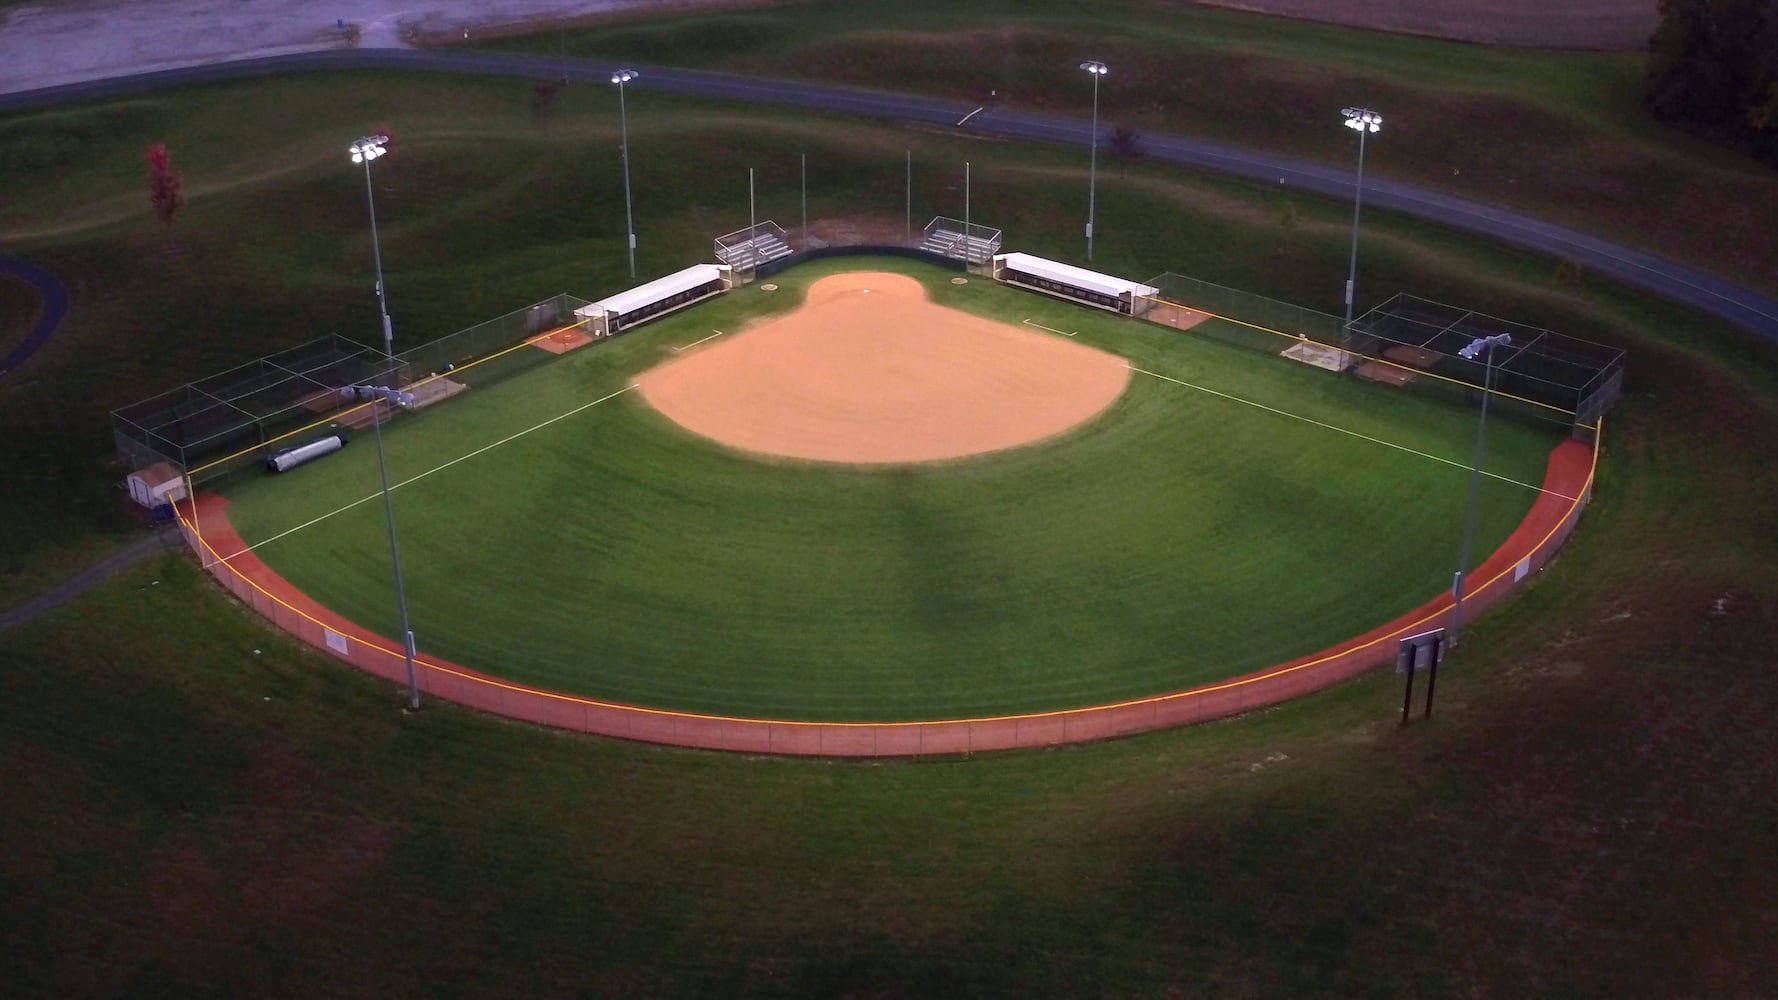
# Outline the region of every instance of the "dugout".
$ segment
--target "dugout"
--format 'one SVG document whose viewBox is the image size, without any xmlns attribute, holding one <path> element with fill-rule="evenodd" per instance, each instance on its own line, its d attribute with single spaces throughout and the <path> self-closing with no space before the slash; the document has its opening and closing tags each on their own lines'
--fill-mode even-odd
<svg viewBox="0 0 1778 1000">
<path fill-rule="evenodd" d="M 733 287 L 733 269 L 726 265 L 700 264 L 681 270 L 574 310 L 575 316 L 584 323 L 586 335 L 595 338 L 607 337 L 662 315 L 688 306 Z"/>
<path fill-rule="evenodd" d="M 1142 316 L 1158 289 L 1141 283 L 1018 252 L 994 255 L 992 277 L 996 280 L 1095 307 L 1132 316 Z"/>
</svg>

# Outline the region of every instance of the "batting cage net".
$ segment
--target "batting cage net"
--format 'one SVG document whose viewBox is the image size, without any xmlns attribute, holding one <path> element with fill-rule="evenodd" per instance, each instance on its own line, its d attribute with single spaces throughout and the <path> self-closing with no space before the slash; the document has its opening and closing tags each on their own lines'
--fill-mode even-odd
<svg viewBox="0 0 1778 1000">
<path fill-rule="evenodd" d="M 1403 293 L 1355 319 L 1348 330 L 1348 349 L 1357 356 L 1356 374 L 1379 382 L 1475 398 L 1485 385 L 1490 386 L 1498 402 L 1532 416 L 1572 425 L 1577 431 L 1590 432 L 1622 395 L 1625 354 L 1623 350 L 1457 307 L 1441 304 Z M 1472 357 L 1464 357 L 1465 349 L 1488 338 L 1496 338 L 1486 350 L 1471 350 Z"/>
<path fill-rule="evenodd" d="M 558 296 L 388 357 L 380 351 L 333 334 L 268 356 L 113 411 L 112 428 L 118 461 L 129 469 L 141 469 L 164 461 L 195 485 L 261 462 L 271 451 L 301 443 L 313 432 L 338 425 L 359 428 L 398 411 L 390 403 L 359 401 L 349 387 L 367 385 L 405 390 L 412 407 L 427 406 L 474 384 L 500 379 L 548 359 L 553 353 L 543 341 L 575 324 L 574 310 L 588 303 L 569 295 Z M 535 342 L 545 347 L 544 351 L 516 351 Z"/>
<path fill-rule="evenodd" d="M 1340 317 L 1168 271 L 1147 282 L 1156 289 L 1143 318 L 1245 348 L 1262 351 L 1413 392 L 1478 402 L 1486 383 L 1501 414 L 1567 426 L 1579 434 L 1588 434 L 1622 394 L 1624 355 L 1622 350 L 1401 293 L 1345 326 Z M 1460 354 L 1473 341 L 1505 333 L 1511 341 L 1468 360 Z"/>
</svg>

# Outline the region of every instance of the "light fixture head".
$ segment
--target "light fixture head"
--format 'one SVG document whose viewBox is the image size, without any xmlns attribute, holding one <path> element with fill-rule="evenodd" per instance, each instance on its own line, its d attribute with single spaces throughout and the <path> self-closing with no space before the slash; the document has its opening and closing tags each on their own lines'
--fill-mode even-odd
<svg viewBox="0 0 1778 1000">
<path fill-rule="evenodd" d="M 364 163 L 375 159 L 385 154 L 388 137 L 380 135 L 376 135 L 363 138 L 352 143 L 349 148 L 350 155 L 353 163 Z"/>
<path fill-rule="evenodd" d="M 1360 132 L 1375 133 L 1379 131 L 1383 120 L 1381 115 L 1368 109 L 1347 107 L 1342 110 L 1346 126 Z"/>
<path fill-rule="evenodd" d="M 1090 60 L 1080 64 L 1080 68 L 1096 76 L 1102 76 L 1108 74 L 1108 68 L 1104 63 L 1094 60 Z"/>
<path fill-rule="evenodd" d="M 636 71 L 627 68 L 618 70 L 611 75 L 611 83 L 621 85 L 633 81 L 640 76 Z"/>
<path fill-rule="evenodd" d="M 1466 360 L 1474 360 L 1478 355 L 1495 347 L 1507 347 L 1511 345 L 1511 335 L 1506 333 L 1494 335 L 1475 339 L 1459 351 L 1459 355 Z"/>
</svg>

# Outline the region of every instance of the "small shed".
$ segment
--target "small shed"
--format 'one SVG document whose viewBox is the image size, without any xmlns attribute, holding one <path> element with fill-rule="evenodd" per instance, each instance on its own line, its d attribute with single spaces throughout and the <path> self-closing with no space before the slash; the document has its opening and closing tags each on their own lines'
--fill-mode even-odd
<svg viewBox="0 0 1778 1000">
<path fill-rule="evenodd" d="M 127 485 L 132 500 L 146 508 L 153 509 L 187 498 L 184 477 L 168 462 L 157 462 L 129 474 Z"/>
</svg>

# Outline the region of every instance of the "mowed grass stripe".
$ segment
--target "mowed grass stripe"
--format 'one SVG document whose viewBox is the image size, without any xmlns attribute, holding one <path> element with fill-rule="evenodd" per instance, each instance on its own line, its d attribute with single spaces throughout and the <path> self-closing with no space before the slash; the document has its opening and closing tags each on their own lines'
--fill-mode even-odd
<svg viewBox="0 0 1778 1000">
<path fill-rule="evenodd" d="M 871 470 L 760 461 L 681 432 L 629 394 L 524 436 L 400 491 L 396 508 L 413 619 L 424 650 L 514 679 L 594 696 L 693 711 L 796 718 L 915 719 L 1050 709 L 1144 695 L 1251 670 L 1322 647 L 1417 605 L 1449 581 L 1467 481 L 1465 471 L 1158 380 L 1138 380 L 1107 415 L 1051 443 L 957 464 Z M 484 423 L 525 419 L 616 385 L 713 320 L 695 311 L 510 381 L 478 390 L 389 434 L 392 466 L 437 465 L 452 437 L 496 437 Z M 367 504 L 264 548 L 260 555 L 322 602 L 379 631 L 395 632 L 380 505 Z M 1391 395 L 1366 387 L 1293 396 L 1297 367 L 1178 336 L 1150 342 L 1144 325 L 1074 313 L 1084 336 L 1125 339 L 1153 359 L 1348 423 L 1374 422 L 1362 405 Z M 314 496 L 286 502 L 294 480 L 251 483 L 240 491 L 237 522 L 261 532 Z M 1505 537 L 1530 504 L 1531 490 L 1489 482 L 1478 537 L 1489 545 Z M 1537 480 L 1549 439 L 1508 425 L 1497 436 L 1504 475 Z M 1462 438 L 1470 416 L 1416 401 L 1420 436 Z M 365 448 L 332 464 L 328 479 L 375 475 Z M 1027 310 L 1037 297 L 983 288 L 974 305 Z M 820 274 L 798 271 L 782 282 L 790 294 Z"/>
</svg>

